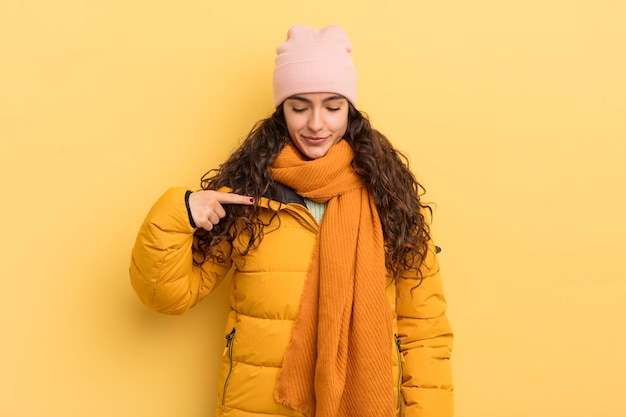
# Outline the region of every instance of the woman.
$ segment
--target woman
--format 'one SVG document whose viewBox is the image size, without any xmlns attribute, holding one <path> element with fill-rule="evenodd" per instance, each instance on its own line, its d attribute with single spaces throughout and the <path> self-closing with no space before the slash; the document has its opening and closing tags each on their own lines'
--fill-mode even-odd
<svg viewBox="0 0 626 417">
<path fill-rule="evenodd" d="M 133 287 L 143 302 L 154 311 L 180 315 L 213 290 L 232 268 L 233 275 L 225 337 L 226 348 L 221 368 L 216 416 L 373 416 L 452 416 L 452 385 L 449 363 L 452 335 L 446 316 L 438 265 L 425 214 L 430 212 L 419 200 L 421 188 L 396 150 L 356 108 L 356 75 L 350 55 L 351 45 L 344 31 L 335 25 L 317 31 L 304 25 L 290 28 L 286 42 L 278 46 L 274 79 L 275 114 L 255 126 L 241 146 L 220 169 L 203 178 L 201 191 L 171 188 L 156 202 L 141 228 L 133 251 L 130 272 Z"/>
</svg>

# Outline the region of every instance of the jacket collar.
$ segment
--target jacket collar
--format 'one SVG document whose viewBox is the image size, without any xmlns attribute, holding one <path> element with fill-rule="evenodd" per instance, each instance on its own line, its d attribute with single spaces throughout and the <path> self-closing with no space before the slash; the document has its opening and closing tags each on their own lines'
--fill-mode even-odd
<svg viewBox="0 0 626 417">
<path fill-rule="evenodd" d="M 294 203 L 299 204 L 304 206 L 305 204 L 304 198 L 296 193 L 293 189 L 285 185 L 280 183 L 276 183 L 276 190 L 268 190 L 263 196 L 271 200 L 277 201 L 284 204 Z"/>
</svg>

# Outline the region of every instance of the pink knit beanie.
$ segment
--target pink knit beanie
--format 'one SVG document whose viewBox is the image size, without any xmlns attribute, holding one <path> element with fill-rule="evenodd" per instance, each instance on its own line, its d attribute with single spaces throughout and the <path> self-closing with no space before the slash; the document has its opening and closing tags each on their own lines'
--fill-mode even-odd
<svg viewBox="0 0 626 417">
<path fill-rule="evenodd" d="M 295 94 L 323 92 L 340 94 L 348 99 L 352 104 L 356 104 L 356 73 L 351 56 L 352 46 L 345 32 L 340 27 L 333 25 L 317 30 L 305 25 L 296 25 L 289 29 L 286 41 L 277 47 L 273 83 L 274 103 L 277 108 L 287 98 Z"/>
</svg>

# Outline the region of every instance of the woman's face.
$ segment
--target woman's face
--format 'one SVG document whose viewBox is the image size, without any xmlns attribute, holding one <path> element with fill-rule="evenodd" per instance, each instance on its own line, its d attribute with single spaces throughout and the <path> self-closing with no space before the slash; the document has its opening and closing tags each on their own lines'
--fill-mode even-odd
<svg viewBox="0 0 626 417">
<path fill-rule="evenodd" d="M 286 99 L 283 104 L 283 109 L 290 138 L 295 146 L 306 158 L 317 159 L 325 156 L 331 147 L 342 139 L 346 132 L 348 121 L 348 100 L 340 95 L 329 93 L 306 93 L 292 96 Z"/>
</svg>

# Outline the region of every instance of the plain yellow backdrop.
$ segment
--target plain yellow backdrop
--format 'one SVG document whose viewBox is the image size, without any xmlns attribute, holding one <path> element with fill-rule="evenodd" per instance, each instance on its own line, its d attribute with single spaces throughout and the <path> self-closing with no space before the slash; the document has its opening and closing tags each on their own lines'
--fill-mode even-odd
<svg viewBox="0 0 626 417">
<path fill-rule="evenodd" d="M 169 317 L 150 313 L 134 295 L 128 281 L 129 252 L 141 221 L 155 199 L 170 185 L 198 187 L 201 174 L 222 162 L 256 121 L 272 112 L 271 81 L 275 47 L 284 40 L 288 26 L 302 22 L 318 27 L 334 22 L 344 27 L 352 39 L 358 74 L 358 103 L 376 126 L 410 157 L 411 165 L 428 190 L 425 199 L 436 203 L 434 230 L 441 253 L 442 270 L 456 341 L 453 359 L 457 417 L 622 417 L 626 415 L 626 267 L 624 263 L 626 195 L 626 5 L 620 1 L 326 1 L 185 1 L 105 0 L 11 1 L 0 3 L 0 330 L 0 415 L 10 417 L 104 416 L 197 417 L 213 415 L 227 293 L 226 284 L 184 317 Z"/>
</svg>

